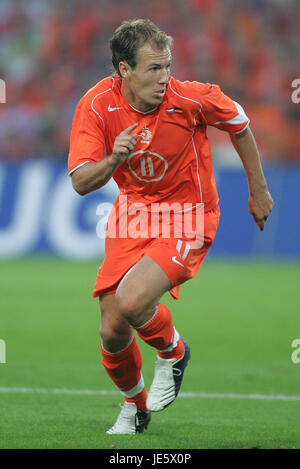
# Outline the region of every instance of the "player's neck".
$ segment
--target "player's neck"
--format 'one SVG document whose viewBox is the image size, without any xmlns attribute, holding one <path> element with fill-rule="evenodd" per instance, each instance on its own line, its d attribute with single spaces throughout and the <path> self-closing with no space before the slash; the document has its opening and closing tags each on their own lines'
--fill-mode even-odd
<svg viewBox="0 0 300 469">
<path fill-rule="evenodd" d="M 156 106 L 150 105 L 139 99 L 128 87 L 124 86 L 124 83 L 122 83 L 122 92 L 123 96 L 129 105 L 135 110 L 142 113 L 148 113 L 154 111 L 159 106 Z"/>
</svg>

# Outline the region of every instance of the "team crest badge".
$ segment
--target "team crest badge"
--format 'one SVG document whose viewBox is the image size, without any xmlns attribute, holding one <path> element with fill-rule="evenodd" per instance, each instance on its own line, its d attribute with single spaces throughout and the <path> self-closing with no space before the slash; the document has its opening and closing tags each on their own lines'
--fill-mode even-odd
<svg viewBox="0 0 300 469">
<path fill-rule="evenodd" d="M 151 137 L 152 139 L 152 134 L 148 127 L 144 127 L 139 135 L 141 136 L 141 143 L 150 143 Z"/>
</svg>

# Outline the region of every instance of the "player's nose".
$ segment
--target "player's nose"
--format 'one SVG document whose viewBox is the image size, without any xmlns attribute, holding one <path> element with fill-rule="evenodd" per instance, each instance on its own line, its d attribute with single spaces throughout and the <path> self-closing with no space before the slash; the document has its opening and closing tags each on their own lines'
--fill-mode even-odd
<svg viewBox="0 0 300 469">
<path fill-rule="evenodd" d="M 159 84 L 161 85 L 165 85 L 169 82 L 168 81 L 170 74 L 169 69 L 162 69 L 159 78 Z"/>
</svg>

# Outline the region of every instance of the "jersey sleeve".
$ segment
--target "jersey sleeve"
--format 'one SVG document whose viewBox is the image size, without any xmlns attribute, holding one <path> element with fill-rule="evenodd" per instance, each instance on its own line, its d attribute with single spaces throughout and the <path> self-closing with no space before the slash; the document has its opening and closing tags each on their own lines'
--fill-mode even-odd
<svg viewBox="0 0 300 469">
<path fill-rule="evenodd" d="M 241 132 L 247 128 L 250 122 L 250 121 L 241 105 L 233 100 L 223 93 L 218 85 L 210 84 L 205 84 L 203 92 L 202 90 L 201 101 L 202 107 L 201 112 L 207 125 L 213 126 L 221 130 L 236 134 Z"/>
<path fill-rule="evenodd" d="M 103 119 L 93 108 L 85 96 L 79 101 L 74 114 L 70 139 L 70 146 L 68 158 L 68 171 L 70 175 L 81 166 L 89 162 L 99 162 L 105 157 L 105 138 L 103 130 Z"/>
</svg>

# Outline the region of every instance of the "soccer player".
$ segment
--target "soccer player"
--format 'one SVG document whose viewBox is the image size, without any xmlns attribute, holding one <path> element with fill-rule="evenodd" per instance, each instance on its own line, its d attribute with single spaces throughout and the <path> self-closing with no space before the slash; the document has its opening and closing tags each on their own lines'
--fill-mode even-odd
<svg viewBox="0 0 300 469">
<path fill-rule="evenodd" d="M 87 92 L 78 103 L 74 116 L 71 134 L 68 167 L 74 189 L 82 196 L 100 188 L 113 176 L 121 191 L 108 222 L 104 259 L 97 276 L 93 296 L 99 297 L 101 313 L 101 340 L 102 362 L 108 374 L 126 399 L 115 423 L 106 433 L 121 434 L 141 432 L 149 425 L 151 411 L 160 411 L 173 402 L 178 394 L 190 355 L 189 345 L 174 327 L 170 310 L 160 302 L 161 296 L 169 290 L 173 298 L 178 299 L 179 285 L 196 275 L 215 237 L 219 219 L 218 195 L 213 174 L 212 159 L 206 129 L 209 124 L 227 132 L 244 165 L 249 187 L 249 210 L 261 231 L 274 205 L 264 177 L 256 144 L 249 126 L 249 120 L 240 104 L 227 97 L 217 85 L 197 82 L 180 82 L 170 75 L 172 38 L 161 31 L 149 20 L 140 19 L 124 22 L 116 29 L 110 43 L 115 74 L 102 80 Z M 164 238 L 161 225 L 155 235 L 145 229 L 141 236 L 129 235 L 130 222 L 134 221 L 132 206 L 136 204 L 147 209 L 162 203 L 182 207 L 182 214 L 187 203 L 193 213 L 200 205 L 204 207 L 204 229 L 202 243 L 192 247 L 189 234 L 184 233 L 179 237 L 172 231 Z M 154 378 L 147 397 L 142 374 L 142 358 L 133 330 L 150 346 L 157 350 Z M 127 229 L 120 229 L 126 221 Z"/>
</svg>

